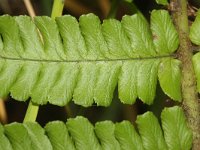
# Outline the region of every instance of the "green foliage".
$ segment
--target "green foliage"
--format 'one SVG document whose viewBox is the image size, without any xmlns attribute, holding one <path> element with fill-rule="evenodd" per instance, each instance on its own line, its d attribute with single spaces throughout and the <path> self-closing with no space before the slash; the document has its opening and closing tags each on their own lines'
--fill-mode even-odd
<svg viewBox="0 0 200 150">
<path fill-rule="evenodd" d="M 199 26 L 200 22 L 200 9 L 197 13 L 197 15 L 194 22 L 193 23 L 190 29 L 190 39 L 194 44 L 199 45 L 200 45 L 200 30 Z"/>
<path fill-rule="evenodd" d="M 99 122 L 95 124 L 95 130 L 96 136 L 100 139 L 100 143 L 102 147 L 103 150 L 120 150 L 120 145 L 116 138 L 115 137 L 115 127 L 114 123 L 113 123 L 110 121 L 105 121 L 103 122 Z"/>
<path fill-rule="evenodd" d="M 162 127 L 164 131 L 164 136 L 169 150 L 178 149 L 184 149 L 188 150 L 191 149 L 192 141 L 192 134 L 190 130 L 187 130 L 188 128 L 186 123 L 186 119 L 182 110 L 180 107 L 173 107 L 169 109 L 167 108 L 164 109 L 161 115 L 162 125 Z"/>
<path fill-rule="evenodd" d="M 137 132 L 135 128 L 133 128 L 132 124 L 128 121 L 124 121 L 120 123 L 116 123 L 115 126 L 115 136 L 118 141 L 120 144 L 122 150 L 131 150 L 133 149 L 142 150 L 144 149 L 141 138 Z"/>
<path fill-rule="evenodd" d="M 162 88 L 169 97 L 171 97 L 176 100 L 179 101 L 181 100 L 181 88 L 180 90 L 181 82 L 181 77 L 180 64 L 181 64 L 179 60 L 168 58 L 170 59 L 166 59 L 163 61 L 162 62 L 159 67 L 160 67 L 158 72 L 158 76 L 160 83 L 160 84 Z"/>
<path fill-rule="evenodd" d="M 142 139 L 143 143 L 145 149 L 153 149 L 151 150 L 157 149 L 161 149 L 166 150 L 167 148 L 166 144 L 163 137 L 161 128 L 157 119 L 153 114 L 152 112 L 148 112 L 141 116 L 138 116 L 136 122 L 138 126 L 138 129 Z"/>
<path fill-rule="evenodd" d="M 2 125 L 0 123 L 0 142 L 1 140 L 0 145 L 0 149 L 5 150 L 11 150 L 12 148 L 12 147 L 7 137 L 6 137 L 4 133 L 4 129 Z"/>
<path fill-rule="evenodd" d="M 133 0 L 124 0 L 124 1 L 129 3 L 133 2 Z"/>
<path fill-rule="evenodd" d="M 153 35 L 154 38 L 153 41 L 155 45 L 157 52 L 161 53 L 162 54 L 170 54 L 176 50 L 179 44 L 179 42 L 178 35 L 174 26 L 171 20 L 171 18 L 166 11 L 162 11 L 154 10 L 151 14 L 151 28 Z"/>
<path fill-rule="evenodd" d="M 168 4 L 168 0 L 156 0 L 156 1 L 158 4 L 167 5 Z"/>
<path fill-rule="evenodd" d="M 14 150 L 28 150 L 32 149 L 31 143 L 31 139 L 29 137 L 28 131 L 26 129 L 23 125 L 23 124 L 18 123 L 14 122 L 14 123 L 9 124 L 4 127 L 5 129 L 5 134 L 9 140 L 11 145 Z M 2 146 L 5 143 L 1 143 Z"/>
<path fill-rule="evenodd" d="M 142 150 L 169 149 L 183 149 L 187 150 L 191 148 L 192 144 L 192 134 L 188 127 L 186 123 L 185 118 L 183 111 L 180 107 L 176 106 L 171 108 L 165 108 L 161 115 L 161 120 L 162 124 L 163 132 L 162 131 L 158 121 L 152 112 L 148 112 L 142 115 L 139 115 L 136 121 L 137 129 L 130 122 L 126 121 L 119 123 L 115 124 L 109 121 L 97 122 L 94 127 L 86 118 L 80 116 L 73 119 L 69 119 L 65 125 L 63 122 L 57 121 L 49 122 L 44 128 L 40 127 L 37 123 L 31 122 L 24 123 L 22 124 L 18 123 L 14 123 L 4 126 L 4 128 L 1 124 L 0 137 L 1 138 L 0 145 L 1 147 L 5 147 L 9 150 L 15 149 L 16 150 L 23 150 L 21 149 L 32 150 L 38 149 L 45 150 L 55 149 L 63 150 L 67 149 L 74 150 L 72 149 L 85 150 L 103 149 L 106 150 L 127 150 L 131 149 Z"/>
<path fill-rule="evenodd" d="M 74 119 L 68 119 L 67 123 L 67 127 L 70 133 L 75 144 L 76 149 L 80 150 L 84 149 L 91 150 L 95 149 L 97 150 L 101 149 L 100 145 L 96 136 L 95 137 L 94 129 L 93 125 L 85 118 L 79 116 Z"/>
<path fill-rule="evenodd" d="M 70 136 L 69 135 L 68 129 L 67 129 L 65 124 L 63 122 L 59 121 L 55 121 L 53 122 L 48 122 L 50 123 L 46 124 L 45 129 L 47 135 L 49 139 L 52 144 L 53 149 L 56 150 L 64 150 L 68 149 L 71 150 L 75 150 L 75 147 L 73 142 Z"/>
<path fill-rule="evenodd" d="M 114 91 L 118 83 L 119 99 L 126 104 L 133 104 L 138 96 L 145 104 L 152 104 L 156 93 L 157 77 L 159 80 L 163 91 L 174 100 L 181 101 L 180 82 L 180 62 L 174 59 L 172 54 L 177 48 L 179 43 L 178 36 L 167 11 L 163 10 L 154 10 L 151 15 L 151 22 L 150 26 L 141 14 L 136 14 L 132 16 L 124 16 L 121 22 L 117 20 L 113 19 L 104 20 L 102 24 L 97 16 L 93 14 L 84 15 L 79 18 L 79 22 L 73 17 L 68 15 L 59 17 L 54 20 L 48 17 L 35 17 L 34 20 L 26 16 L 11 17 L 6 15 L 0 17 L 0 32 L 1 36 L 0 41 L 0 96 L 3 97 L 10 93 L 13 98 L 22 101 L 26 101 L 30 96 L 32 102 L 39 105 L 49 103 L 62 106 L 68 103 L 71 99 L 77 104 L 87 107 L 95 103 L 100 106 L 109 106 L 112 100 Z M 41 34 L 39 36 L 38 29 Z"/>
<path fill-rule="evenodd" d="M 32 149 L 37 150 L 53 150 L 53 149 L 50 142 L 45 134 L 45 133 L 44 129 L 41 128 L 39 124 L 31 122 L 27 122 L 23 124 L 27 131 L 31 140 L 32 145 Z"/>
<path fill-rule="evenodd" d="M 190 29 L 190 38 L 193 43 L 199 46 L 200 44 L 200 9 L 197 14 L 197 16 L 195 20 Z M 196 53 L 193 57 L 194 70 L 195 70 L 197 81 L 197 88 L 199 93 L 200 91 L 200 52 Z"/>
</svg>

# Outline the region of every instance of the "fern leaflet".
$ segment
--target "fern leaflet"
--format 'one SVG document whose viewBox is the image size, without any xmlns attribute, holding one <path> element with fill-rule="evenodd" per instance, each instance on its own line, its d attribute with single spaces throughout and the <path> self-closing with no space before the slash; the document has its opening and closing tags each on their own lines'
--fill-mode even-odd
<svg viewBox="0 0 200 150">
<path fill-rule="evenodd" d="M 0 96 L 4 97 L 10 93 L 13 98 L 22 101 L 26 101 L 30 96 L 32 102 L 40 105 L 49 103 L 61 106 L 66 105 L 72 98 L 75 103 L 86 107 L 91 106 L 94 102 L 98 105 L 103 106 L 108 106 L 111 102 L 114 90 L 118 84 L 119 97 L 122 102 L 126 104 L 133 104 L 138 96 L 145 104 L 152 104 L 155 96 L 157 80 L 158 77 L 163 91 L 174 100 L 181 101 L 180 82 L 180 62 L 172 57 L 179 44 L 178 35 L 166 10 L 154 10 L 151 15 L 151 23 L 150 28 L 147 22 L 141 14 L 136 14 L 132 16 L 124 16 L 121 21 L 113 19 L 104 20 L 102 24 L 97 16 L 92 14 L 84 15 L 79 18 L 79 22 L 73 17 L 68 15 L 59 17 L 54 20 L 48 17 L 35 17 L 33 21 L 29 17 L 25 16 L 12 17 L 7 15 L 0 17 L 0 92 Z M 41 34 L 39 36 L 38 29 Z"/>
</svg>

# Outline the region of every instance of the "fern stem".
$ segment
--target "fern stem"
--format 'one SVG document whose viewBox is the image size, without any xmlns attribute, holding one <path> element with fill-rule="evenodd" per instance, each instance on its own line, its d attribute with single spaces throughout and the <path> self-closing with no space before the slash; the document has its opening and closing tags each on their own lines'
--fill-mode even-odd
<svg viewBox="0 0 200 150">
<path fill-rule="evenodd" d="M 37 115 L 38 114 L 39 106 L 34 104 L 30 101 L 27 109 L 25 117 L 23 122 L 32 121 L 32 122 L 36 121 Z"/>
<path fill-rule="evenodd" d="M 189 127 L 192 129 L 193 135 L 193 150 L 199 150 L 200 144 L 200 106 L 198 102 L 198 100 L 196 82 L 193 65 L 192 62 L 192 47 L 191 43 L 189 39 L 189 28 L 188 24 L 187 7 L 187 0 L 171 0 L 171 4 L 173 4 L 174 8 L 173 15 L 174 21 L 176 25 L 178 32 L 179 32 L 180 46 L 178 50 L 178 56 L 179 58 L 182 62 L 182 91 L 183 103 L 182 103 L 185 114 L 187 118 Z"/>
<path fill-rule="evenodd" d="M 51 18 L 56 19 L 54 18 L 62 15 L 62 13 L 64 6 L 64 0 L 54 0 L 52 11 L 51 16 Z"/>
</svg>

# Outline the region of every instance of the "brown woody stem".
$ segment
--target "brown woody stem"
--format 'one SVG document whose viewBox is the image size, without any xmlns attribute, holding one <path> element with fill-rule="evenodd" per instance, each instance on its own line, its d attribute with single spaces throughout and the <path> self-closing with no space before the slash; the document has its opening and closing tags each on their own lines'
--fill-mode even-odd
<svg viewBox="0 0 200 150">
<path fill-rule="evenodd" d="M 173 4 L 174 8 L 173 13 L 172 13 L 175 24 L 179 34 L 180 44 L 178 51 L 178 58 L 181 60 L 182 64 L 181 68 L 182 72 L 182 95 L 183 101 L 182 105 L 186 115 L 189 127 L 190 127 L 193 133 L 193 150 L 199 150 L 200 146 L 200 106 L 198 102 L 198 96 L 196 84 L 196 80 L 193 67 L 192 60 L 193 53 L 192 52 L 192 47 L 191 43 L 189 39 L 189 27 L 188 23 L 187 6 L 187 0 L 171 0 L 171 4 Z"/>
</svg>

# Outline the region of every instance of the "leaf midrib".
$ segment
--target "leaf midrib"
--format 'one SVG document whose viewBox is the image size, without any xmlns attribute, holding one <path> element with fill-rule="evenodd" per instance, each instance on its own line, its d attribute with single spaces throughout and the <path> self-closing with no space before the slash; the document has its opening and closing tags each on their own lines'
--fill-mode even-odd
<svg viewBox="0 0 200 150">
<path fill-rule="evenodd" d="M 121 61 L 125 61 L 142 60 L 156 59 L 167 58 L 176 58 L 176 55 L 174 54 L 169 54 L 171 55 L 167 55 L 153 56 L 148 57 L 136 58 L 130 58 L 108 59 L 98 59 L 94 60 L 90 59 L 72 60 L 54 60 L 48 59 L 50 60 L 46 59 L 39 59 L 23 58 L 17 58 L 9 57 L 1 56 L 0 54 L 0 59 L 9 60 L 18 61 L 22 61 L 39 62 L 47 62 L 51 63 L 55 62 L 62 63 L 71 63 L 76 62 L 74 63 L 89 62 L 108 62 Z"/>
</svg>

